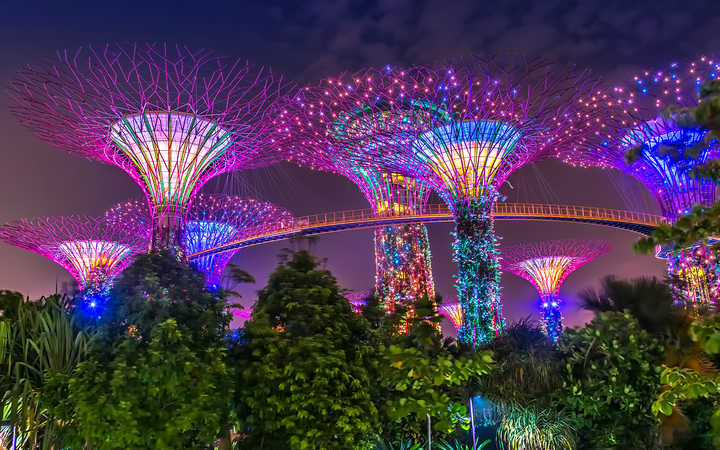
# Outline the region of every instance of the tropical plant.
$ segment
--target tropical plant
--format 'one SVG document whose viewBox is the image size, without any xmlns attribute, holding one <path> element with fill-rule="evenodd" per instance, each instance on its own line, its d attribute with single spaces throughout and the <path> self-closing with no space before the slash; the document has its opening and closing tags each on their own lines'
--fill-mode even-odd
<svg viewBox="0 0 720 450">
<path fill-rule="evenodd" d="M 656 340 L 646 332 L 629 313 L 605 312 L 600 314 L 584 328 L 567 330 L 558 343 L 565 362 L 565 372 L 562 385 L 554 395 L 555 410 L 569 421 L 582 439 L 578 444 L 579 448 L 652 448 L 657 444 L 659 423 L 650 410 L 652 400 L 658 395 L 660 388 L 659 364 L 662 360 L 662 351 Z"/>
<path fill-rule="evenodd" d="M 0 320 L 0 387 L 3 393 L 1 401 L 3 420 L 8 420 L 16 425 L 25 446 L 40 446 L 48 448 L 56 442 L 63 430 L 73 424 L 58 422 L 50 410 L 53 404 L 52 395 L 63 395 L 48 381 L 56 377 L 67 378 L 87 354 L 88 337 L 83 332 L 79 332 L 65 306 L 65 299 L 58 297 L 43 298 L 35 302 L 26 301 L 21 294 L 0 290 L 0 309 L 2 313 Z"/>
<path fill-rule="evenodd" d="M 575 448 L 575 434 L 571 423 L 551 409 L 541 409 L 533 407 L 510 406 L 503 408 L 501 421 L 497 429 L 498 441 L 502 443 L 511 449 L 538 450 L 570 450 Z"/>
<path fill-rule="evenodd" d="M 465 444 L 461 444 L 456 440 L 452 442 L 445 441 L 441 441 L 437 446 L 437 450 L 474 450 L 471 446 Z M 475 450 L 482 450 L 492 442 L 489 440 L 487 440 L 475 446 Z"/>
</svg>

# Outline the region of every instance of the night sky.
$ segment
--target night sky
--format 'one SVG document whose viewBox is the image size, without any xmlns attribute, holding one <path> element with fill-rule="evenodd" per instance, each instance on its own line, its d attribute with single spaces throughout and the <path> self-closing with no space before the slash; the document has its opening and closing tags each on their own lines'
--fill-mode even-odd
<svg viewBox="0 0 720 450">
<path fill-rule="evenodd" d="M 307 0 L 287 3 L 269 1 L 197 2 L 134 1 L 134 7 L 114 2 L 0 1 L 0 84 L 4 87 L 19 67 L 54 55 L 55 50 L 109 42 L 154 41 L 213 49 L 223 55 L 243 57 L 272 68 L 299 84 L 316 82 L 319 78 L 371 66 L 436 63 L 473 54 L 518 53 L 586 66 L 614 81 L 627 80 L 636 70 L 666 67 L 674 59 L 693 58 L 720 50 L 720 19 L 714 1 L 535 1 L 380 1 L 372 2 Z M 48 215 L 99 214 L 110 205 L 142 193 L 123 171 L 112 166 L 89 162 L 37 140 L 11 117 L 4 94 L 0 100 L 0 152 L 0 221 Z M 564 203 L 659 212 L 643 187 L 622 174 L 594 169 L 575 169 L 550 160 L 520 169 L 501 190 L 512 201 Z M 574 223 L 498 222 L 496 231 L 504 243 L 567 238 L 605 238 L 615 246 L 611 253 L 581 268 L 564 283 L 561 293 L 567 302 L 564 312 L 568 324 L 580 324 L 591 316 L 576 307 L 577 292 L 596 285 L 601 277 L 612 273 L 622 277 L 664 274 L 664 264 L 650 256 L 633 255 L 631 247 L 637 236 L 626 231 Z M 206 185 L 205 191 L 227 191 L 272 201 L 298 215 L 369 206 L 355 186 L 342 177 L 283 165 L 220 177 Z M 369 289 L 373 283 L 374 273 L 371 229 L 321 235 L 312 249 L 347 289 Z M 38 255 L 0 243 L 0 289 L 17 290 L 33 298 L 51 292 L 71 278 L 62 268 Z M 244 303 L 251 304 L 276 263 L 279 251 L 289 245 L 288 241 L 240 250 L 233 261 L 256 277 L 258 283 L 242 289 Z M 450 260 L 451 224 L 430 224 L 429 228 L 437 290 L 448 300 L 454 299 L 453 266 Z M 511 274 L 503 274 L 504 309 L 510 321 L 537 314 L 535 290 L 529 283 Z"/>
</svg>

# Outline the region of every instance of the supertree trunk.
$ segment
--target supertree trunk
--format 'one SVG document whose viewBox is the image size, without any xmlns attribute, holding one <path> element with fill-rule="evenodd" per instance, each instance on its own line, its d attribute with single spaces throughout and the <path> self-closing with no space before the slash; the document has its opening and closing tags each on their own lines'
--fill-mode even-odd
<svg viewBox="0 0 720 450">
<path fill-rule="evenodd" d="M 461 201 L 455 204 L 456 231 L 453 246 L 453 260 L 457 265 L 456 286 L 458 293 L 458 300 L 461 304 L 463 316 L 462 324 L 458 334 L 458 341 L 476 347 L 492 340 L 503 327 L 500 293 L 500 274 L 492 214 L 494 197 L 474 200 L 469 202 Z"/>
<path fill-rule="evenodd" d="M 155 213 L 153 218 L 152 237 L 151 245 L 153 249 L 159 249 L 168 251 L 175 255 L 180 261 L 185 261 L 187 257 L 183 240 L 184 229 L 186 212 L 186 208 L 178 206 L 164 209 L 164 211 Z"/>
<path fill-rule="evenodd" d="M 376 290 L 380 303 L 389 311 L 393 311 L 396 305 L 408 306 L 416 299 L 424 297 L 434 299 L 435 294 L 431 263 L 431 255 L 427 230 L 423 224 L 404 224 L 376 228 L 374 237 L 376 264 Z"/>
<path fill-rule="evenodd" d="M 699 244 L 692 248 L 683 250 L 669 255 L 668 264 L 669 277 L 674 295 L 678 304 L 693 314 L 698 315 L 712 314 L 717 312 L 720 293 L 720 268 L 718 264 L 718 252 L 710 246 L 703 244 Z"/>
<path fill-rule="evenodd" d="M 541 297 L 541 307 L 543 315 L 542 327 L 547 336 L 551 338 L 556 343 L 561 335 L 563 328 L 563 318 L 560 309 L 560 300 L 557 296 L 549 295 Z"/>
</svg>

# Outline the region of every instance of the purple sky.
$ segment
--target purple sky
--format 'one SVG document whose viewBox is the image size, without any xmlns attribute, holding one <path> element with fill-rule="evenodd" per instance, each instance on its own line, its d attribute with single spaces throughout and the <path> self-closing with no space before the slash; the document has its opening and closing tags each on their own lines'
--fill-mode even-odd
<svg viewBox="0 0 720 450">
<path fill-rule="evenodd" d="M 574 1 L 513 2 L 441 1 L 377 1 L 373 2 L 308 0 L 293 6 L 271 1 L 198 4 L 194 2 L 138 2 L 134 7 L 105 2 L 4 2 L 0 8 L 0 85 L 4 86 L 18 67 L 53 55 L 54 50 L 108 42 L 147 41 L 181 42 L 190 46 L 212 48 L 223 54 L 245 57 L 269 66 L 299 83 L 314 83 L 318 78 L 369 65 L 429 64 L 474 53 L 518 52 L 586 66 L 614 80 L 624 79 L 636 70 L 664 66 L 675 58 L 691 58 L 720 49 L 720 20 L 711 1 L 680 2 Z M 3 138 L 0 172 L 0 222 L 25 217 L 79 213 L 98 214 L 112 203 L 141 195 L 138 187 L 119 168 L 86 161 L 40 142 L 14 121 L 2 96 L 0 100 L 0 134 Z M 642 187 L 622 175 L 591 169 L 573 169 L 551 160 L 520 169 L 501 190 L 510 200 L 575 204 L 659 211 Z M 637 236 L 627 231 L 573 223 L 499 222 L 496 228 L 504 243 L 561 238 L 604 238 L 613 242 L 613 252 L 581 268 L 564 283 L 561 293 L 567 301 L 564 311 L 568 324 L 580 324 L 590 316 L 576 307 L 576 292 L 594 285 L 607 273 L 625 277 L 664 274 L 664 263 L 649 256 L 633 255 L 631 245 Z M 272 201 L 298 215 L 368 206 L 359 191 L 344 178 L 283 165 L 220 178 L 208 184 L 205 190 L 224 190 Z M 322 235 L 313 248 L 347 289 L 369 289 L 374 277 L 371 230 L 359 230 Z M 33 297 L 53 292 L 56 284 L 70 279 L 63 269 L 35 254 L 0 243 L 0 288 L 17 290 Z M 243 288 L 244 301 L 250 304 L 276 263 L 278 251 L 290 243 L 282 242 L 240 250 L 233 261 L 257 277 L 258 284 Z M 450 224 L 433 224 L 429 227 L 437 289 L 448 301 L 454 298 L 450 252 Z M 534 287 L 510 273 L 503 277 L 504 309 L 510 320 L 537 314 Z"/>
</svg>

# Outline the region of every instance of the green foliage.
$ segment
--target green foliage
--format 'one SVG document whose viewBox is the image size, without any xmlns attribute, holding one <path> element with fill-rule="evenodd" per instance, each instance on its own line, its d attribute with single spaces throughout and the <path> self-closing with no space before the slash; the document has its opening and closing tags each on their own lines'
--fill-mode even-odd
<svg viewBox="0 0 720 450">
<path fill-rule="evenodd" d="M 482 378 L 478 390 L 488 399 L 496 403 L 505 404 L 512 403 L 527 404 L 532 403 L 547 404 L 549 394 L 558 387 L 562 377 L 562 365 L 561 356 L 552 341 L 539 327 L 526 320 L 514 323 L 503 330 L 502 334 L 484 348 L 492 351 L 496 362 L 488 376 Z"/>
<path fill-rule="evenodd" d="M 151 448 L 166 449 L 202 448 L 215 439 L 226 419 L 227 393 L 228 372 L 224 360 L 224 349 L 218 346 L 198 350 L 190 334 L 183 331 L 173 318 L 152 327 L 151 336 L 141 339 L 129 334 L 118 340 L 104 360 L 93 358 L 81 364 L 70 382 L 70 400 L 74 403 L 77 421 L 81 426 L 81 438 L 99 449 Z"/>
<path fill-rule="evenodd" d="M 69 393 L 67 399 L 55 405 L 63 419 L 78 424 L 72 441 L 79 447 L 85 442 L 97 449 L 132 448 L 201 448 L 211 443 L 229 424 L 232 374 L 226 366 L 224 337 L 231 317 L 226 312 L 224 293 L 207 291 L 202 275 L 168 254 L 147 254 L 138 256 L 134 264 L 126 270 L 112 291 L 87 360 L 81 364 L 69 379 L 54 378 L 58 386 L 66 385 Z"/>
<path fill-rule="evenodd" d="M 641 327 L 657 338 L 678 338 L 677 333 L 684 329 L 687 319 L 685 314 L 674 303 L 674 299 L 670 287 L 664 282 L 655 278 L 639 278 L 631 280 L 619 280 L 611 275 L 602 279 L 600 290 L 588 289 L 580 294 L 581 303 L 585 309 L 598 313 L 610 311 L 620 312 L 627 311 L 638 321 Z"/>
<path fill-rule="evenodd" d="M 0 320 L 0 387 L 3 393 L 0 406 L 3 412 L 3 420 L 10 420 L 16 425 L 25 440 L 24 444 L 30 446 L 30 442 L 47 448 L 55 442 L 68 424 L 59 423 L 50 411 L 54 395 L 62 396 L 63 392 L 56 390 L 49 380 L 55 377 L 69 377 L 76 365 L 86 357 L 88 337 L 83 333 L 77 331 L 73 320 L 65 309 L 64 300 L 55 296 L 34 302 L 26 301 L 19 293 L 0 291 L 0 309 L 2 313 Z"/>
<path fill-rule="evenodd" d="M 668 387 L 657 398 L 652 407 L 653 414 L 670 416 L 678 404 L 686 400 L 709 399 L 720 400 L 720 375 L 715 371 L 704 373 L 689 368 L 671 367 L 665 367 L 661 375 L 661 381 Z M 693 341 L 699 343 L 705 352 L 712 355 L 720 354 L 720 317 L 713 316 L 694 321 L 689 332 Z M 716 448 L 720 448 L 720 409 L 716 408 L 710 417 L 710 421 L 713 437 L 713 443 Z"/>
<path fill-rule="evenodd" d="M 252 318 L 245 326 L 247 344 L 234 351 L 235 364 L 240 368 L 236 398 L 246 435 L 242 448 L 262 449 L 287 448 L 297 449 L 316 448 L 360 448 L 369 446 L 371 437 L 377 426 L 377 411 L 371 397 L 371 385 L 377 381 L 371 379 L 369 369 L 372 365 L 374 349 L 368 341 L 368 325 L 360 316 L 352 311 L 346 299 L 340 295 L 336 281 L 328 271 L 318 269 L 318 264 L 309 253 L 302 251 L 294 254 L 272 274 L 266 287 L 260 291 Z"/>
<path fill-rule="evenodd" d="M 556 410 L 571 422 L 582 440 L 579 444 L 583 448 L 651 448 L 657 440 L 658 422 L 651 413 L 652 399 L 656 397 L 660 388 L 659 364 L 662 357 L 661 349 L 657 343 L 629 313 L 605 312 L 600 314 L 584 328 L 567 330 L 559 343 L 559 350 L 563 353 L 566 365 L 562 387 L 555 394 Z"/>
<path fill-rule="evenodd" d="M 441 441 L 437 446 L 437 450 L 472 450 L 472 447 L 468 445 L 462 444 L 457 441 L 452 442 L 445 441 Z M 478 444 L 475 448 L 478 450 L 481 450 L 491 443 L 490 439 Z"/>
<path fill-rule="evenodd" d="M 575 446 L 575 439 L 574 430 L 570 422 L 550 409 L 542 409 L 531 407 L 512 406 L 503 409 L 503 418 L 497 430 L 498 440 L 511 449 L 544 450 L 572 450 Z"/>
</svg>

